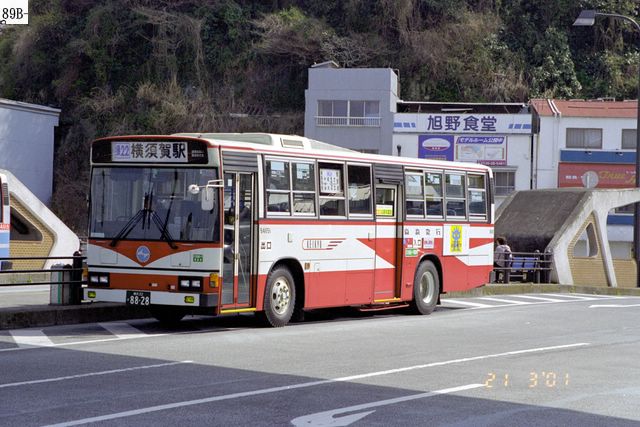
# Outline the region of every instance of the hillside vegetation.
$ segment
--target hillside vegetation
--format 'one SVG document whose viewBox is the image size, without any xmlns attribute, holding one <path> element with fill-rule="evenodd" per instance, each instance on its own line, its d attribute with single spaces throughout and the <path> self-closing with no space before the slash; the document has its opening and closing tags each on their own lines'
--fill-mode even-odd
<svg viewBox="0 0 640 427">
<path fill-rule="evenodd" d="M 30 25 L 5 27 L 0 34 L 0 97 L 62 108 L 60 135 L 56 150 L 54 209 L 64 220 L 82 234 L 85 224 L 88 177 L 88 144 L 93 138 L 112 134 L 163 133 L 194 131 L 269 131 L 302 134 L 305 91 L 308 66 L 332 59 L 344 67 L 389 67 L 399 70 L 403 100 L 524 102 L 533 97 L 584 98 L 636 98 L 638 51 L 639 38 L 630 25 L 600 18 L 594 28 L 573 28 L 572 23 L 583 7 L 637 16 L 634 0 L 349 0 L 335 1 L 313 0 L 250 1 L 240 0 L 30 0 Z"/>
</svg>

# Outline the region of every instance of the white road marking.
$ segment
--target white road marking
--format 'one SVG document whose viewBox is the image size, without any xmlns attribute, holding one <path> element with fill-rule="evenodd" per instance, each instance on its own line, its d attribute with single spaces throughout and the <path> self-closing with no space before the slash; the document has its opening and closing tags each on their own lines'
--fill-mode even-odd
<svg viewBox="0 0 640 427">
<path fill-rule="evenodd" d="M 522 295 L 518 294 L 519 295 L 512 295 L 509 297 L 515 297 L 520 298 L 531 299 L 546 302 L 565 302 L 568 300 L 563 300 L 548 298 L 533 296 L 526 295 Z"/>
<path fill-rule="evenodd" d="M 591 343 L 576 343 L 572 344 L 542 347 L 471 357 L 450 360 L 387 370 L 354 375 L 340 378 L 328 379 L 248 391 L 178 402 L 159 405 L 92 417 L 68 421 L 48 426 L 53 427 L 72 426 L 95 422 L 112 420 L 172 409 L 196 405 L 254 396 L 293 390 L 341 382 L 346 382 L 409 371 L 434 367 L 488 359 L 566 349 L 588 346 Z"/>
<path fill-rule="evenodd" d="M 490 308 L 494 306 L 490 305 L 484 304 L 463 300 L 464 299 L 444 298 L 442 300 L 442 304 L 449 303 L 464 305 L 473 307 L 482 308 Z"/>
<path fill-rule="evenodd" d="M 50 343 L 52 344 L 45 347 L 61 347 L 77 345 L 90 344 L 115 341 L 126 340 L 136 338 L 148 338 L 164 336 L 169 335 L 168 333 L 160 333 L 156 334 L 151 334 L 133 335 L 110 338 L 80 341 L 57 343 Z M 0 353 L 3 352 L 16 351 L 33 349 L 37 347 L 19 347 L 0 349 Z"/>
<path fill-rule="evenodd" d="M 347 426 L 361 419 L 374 412 L 376 410 L 360 412 L 336 418 L 335 415 L 377 407 L 390 405 L 418 399 L 422 399 L 445 394 L 449 394 L 473 389 L 483 387 L 485 384 L 469 384 L 466 385 L 417 394 L 362 404 L 306 415 L 291 420 L 291 424 L 295 426 Z"/>
<path fill-rule="evenodd" d="M 528 305 L 532 304 L 530 302 L 526 302 L 513 300 L 504 299 L 491 297 L 481 297 L 480 299 L 484 300 L 493 301 L 511 304 L 516 305 Z"/>
<path fill-rule="evenodd" d="M 589 300 L 604 299 L 617 298 L 616 296 L 602 295 L 579 294 L 546 294 L 546 295 L 559 297 L 570 298 L 580 300 L 585 300 L 585 301 Z"/>
<path fill-rule="evenodd" d="M 88 373 L 53 378 L 34 380 L 19 382 L 0 384 L 0 388 L 4 388 L 44 383 L 61 381 L 80 378 L 113 374 L 118 373 L 134 371 L 138 370 L 163 367 L 192 363 L 192 361 L 180 361 L 178 362 L 174 362 L 151 365 L 140 366 L 128 368 L 117 369 L 105 371 L 92 372 Z"/>
<path fill-rule="evenodd" d="M 26 347 L 30 348 L 35 347 L 50 347 L 55 345 L 43 332 L 42 330 L 36 329 L 21 329 L 17 330 L 10 330 L 9 332 L 16 343 L 21 349 Z"/>
<path fill-rule="evenodd" d="M 621 304 L 600 304 L 598 305 L 590 305 L 589 308 L 619 308 L 636 307 L 640 307 L 640 304 L 623 305 Z"/>
<path fill-rule="evenodd" d="M 148 335 L 127 323 L 123 322 L 107 322 L 105 323 L 99 323 L 97 324 L 119 338 L 124 339 L 140 338 Z"/>
</svg>

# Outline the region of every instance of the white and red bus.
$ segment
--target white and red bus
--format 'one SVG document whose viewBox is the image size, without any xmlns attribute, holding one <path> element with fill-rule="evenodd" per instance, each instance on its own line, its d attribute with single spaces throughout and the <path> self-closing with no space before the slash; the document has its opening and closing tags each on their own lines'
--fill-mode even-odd
<svg viewBox="0 0 640 427">
<path fill-rule="evenodd" d="M 178 321 L 187 313 L 217 314 L 255 312 L 273 326 L 283 326 L 309 309 L 339 306 L 359 306 L 373 310 L 409 305 L 418 313 L 430 314 L 443 292 L 466 290 L 488 282 L 493 260 L 493 202 L 491 169 L 483 165 L 364 154 L 302 137 L 255 133 L 251 134 L 180 134 L 168 136 L 127 136 L 99 139 L 92 144 L 88 266 L 88 286 L 83 293 L 86 299 L 148 306 L 155 317 L 164 322 Z"/>
<path fill-rule="evenodd" d="M 0 212 L 0 258 L 10 258 L 10 196 L 7 176 L 4 174 L 0 174 L 0 205 L 1 203 Z M 10 261 L 0 261 L 0 269 L 4 269 L 10 265 Z"/>
</svg>

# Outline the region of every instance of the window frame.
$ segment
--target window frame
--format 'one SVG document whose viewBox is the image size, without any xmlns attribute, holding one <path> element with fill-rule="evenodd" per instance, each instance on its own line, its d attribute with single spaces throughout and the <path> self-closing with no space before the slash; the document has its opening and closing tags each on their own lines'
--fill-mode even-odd
<svg viewBox="0 0 640 427">
<path fill-rule="evenodd" d="M 374 194 L 374 186 L 372 172 L 373 174 L 372 165 L 369 163 L 347 162 L 346 165 L 346 177 L 345 177 L 347 186 L 345 188 L 345 193 L 346 201 L 345 199 L 346 214 L 348 218 L 359 219 L 373 219 L 373 212 L 375 201 L 373 196 Z M 360 167 L 364 167 L 368 168 L 369 172 L 369 184 L 370 188 L 369 203 L 369 213 L 352 213 L 350 205 L 351 199 L 349 192 L 349 166 Z"/>
<path fill-rule="evenodd" d="M 571 128 L 567 127 L 565 131 L 565 147 L 568 149 L 593 150 L 599 150 L 603 148 L 603 128 Z M 599 146 L 587 146 L 587 141 L 586 136 L 588 131 L 599 131 Z M 569 135 L 570 132 L 575 132 L 577 131 L 581 131 L 581 139 L 582 145 L 569 145 L 570 140 Z"/>
<path fill-rule="evenodd" d="M 445 212 L 446 208 L 446 203 L 445 201 L 446 197 L 444 184 L 445 174 L 445 170 L 431 169 L 423 171 L 424 179 L 425 205 L 425 214 L 427 219 L 442 220 L 444 221 L 446 218 Z M 427 202 L 426 198 L 427 196 L 426 192 L 427 184 L 426 174 L 438 174 L 440 177 L 441 196 L 436 199 L 440 200 L 442 208 L 442 213 L 439 215 L 430 215 L 428 212 Z"/>
<path fill-rule="evenodd" d="M 469 220 L 470 221 L 486 222 L 488 218 L 489 205 L 488 200 L 488 173 L 472 172 L 467 172 L 467 209 Z M 484 214 L 475 214 L 471 212 L 471 191 L 482 192 L 484 195 Z M 474 187 L 472 188 L 470 184 L 470 177 L 473 176 L 481 177 L 483 181 L 483 187 L 481 188 Z"/>
<path fill-rule="evenodd" d="M 405 213 L 405 218 L 409 220 L 414 219 L 424 219 L 426 216 L 426 205 L 425 182 L 425 171 L 423 170 L 408 169 L 404 171 L 404 178 L 405 194 L 404 201 L 405 205 L 404 209 Z M 420 197 L 413 196 L 409 197 L 407 190 L 408 187 L 407 182 L 407 176 L 419 176 L 421 183 L 421 193 Z M 422 206 L 422 214 L 409 214 L 409 211 L 407 205 L 408 202 L 421 202 Z"/>
<path fill-rule="evenodd" d="M 517 168 L 495 168 L 495 167 L 491 169 L 493 173 L 494 193 L 494 197 L 506 197 L 516 191 L 516 176 Z M 513 178 L 513 187 L 507 186 L 498 185 L 498 174 L 502 174 L 507 173 L 512 174 Z M 503 188 L 512 188 L 510 192 L 504 193 L 499 189 Z"/>
<path fill-rule="evenodd" d="M 279 218 L 287 217 L 310 218 L 318 218 L 318 196 L 317 198 L 318 188 L 317 175 L 315 171 L 317 168 L 317 162 L 312 159 L 305 159 L 274 156 L 264 156 L 264 181 L 263 185 L 264 189 L 264 211 L 266 217 Z M 269 178 L 267 175 L 267 163 L 273 161 L 278 161 L 283 162 L 288 165 L 289 177 L 288 175 L 289 190 L 271 189 L 267 188 Z M 309 164 L 313 166 L 314 170 L 312 175 L 314 182 L 314 190 L 294 190 L 293 169 L 293 164 Z M 295 194 L 313 194 L 314 213 L 296 212 L 294 208 L 294 198 Z M 289 203 L 289 212 L 269 211 L 269 194 L 287 194 Z"/>
<path fill-rule="evenodd" d="M 318 159 L 317 164 L 317 206 L 318 218 L 344 219 L 348 218 L 348 210 L 347 189 L 346 185 L 345 162 L 332 160 Z M 341 165 L 342 175 L 341 179 L 342 183 L 342 197 L 328 196 L 322 196 L 321 193 L 320 182 L 321 164 L 328 164 Z M 321 212 L 321 206 L 320 201 L 323 200 L 344 200 L 344 215 L 323 215 Z"/>
<path fill-rule="evenodd" d="M 622 129 L 621 138 L 621 149 L 626 150 L 635 150 L 637 147 L 637 130 L 635 129 Z M 633 137 L 631 140 L 632 144 L 629 146 L 625 147 L 625 131 L 628 135 L 629 132 L 633 132 Z"/>
<path fill-rule="evenodd" d="M 467 220 L 469 216 L 466 182 L 467 182 L 466 171 L 446 170 L 444 172 L 444 198 L 443 213 L 446 221 L 456 221 Z M 447 176 L 457 176 L 461 178 L 462 186 L 462 197 L 457 197 L 449 196 L 447 188 Z M 456 202 L 462 201 L 465 209 L 465 214 L 461 216 L 459 215 L 450 215 L 448 212 L 448 205 L 449 201 Z"/>
</svg>

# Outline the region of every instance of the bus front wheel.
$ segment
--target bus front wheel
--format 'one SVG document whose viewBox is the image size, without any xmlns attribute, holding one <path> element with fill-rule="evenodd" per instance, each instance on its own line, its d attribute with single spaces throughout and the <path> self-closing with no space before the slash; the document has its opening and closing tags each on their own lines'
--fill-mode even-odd
<svg viewBox="0 0 640 427">
<path fill-rule="evenodd" d="M 433 312 L 437 304 L 440 290 L 439 281 L 439 276 L 436 266 L 430 261 L 423 261 L 418 267 L 414 281 L 413 299 L 412 304 L 413 311 L 418 314 L 427 315 Z"/>
<path fill-rule="evenodd" d="M 281 327 L 286 325 L 290 320 L 294 311 L 295 301 L 295 288 L 293 276 L 287 267 L 281 266 L 271 271 L 267 278 L 265 293 L 263 318 L 271 327 Z"/>
</svg>

